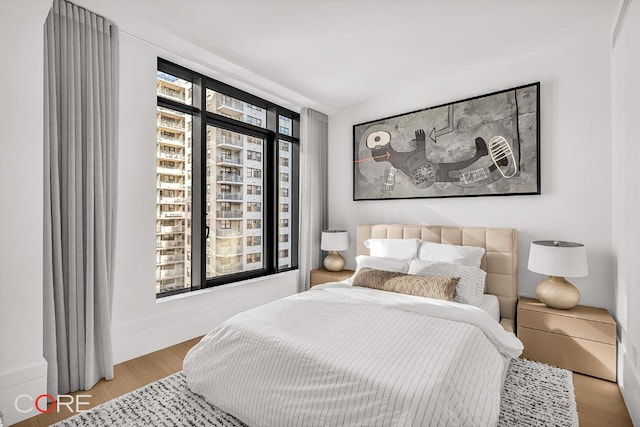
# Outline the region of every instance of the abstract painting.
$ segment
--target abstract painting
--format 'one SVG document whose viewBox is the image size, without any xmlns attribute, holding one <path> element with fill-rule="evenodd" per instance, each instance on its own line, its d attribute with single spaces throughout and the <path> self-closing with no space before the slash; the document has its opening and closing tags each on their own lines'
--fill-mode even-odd
<svg viewBox="0 0 640 427">
<path fill-rule="evenodd" d="M 540 194 L 539 147 L 539 82 L 416 111 L 360 124 L 353 125 L 354 159 L 354 200 L 513 195 Z"/>
</svg>

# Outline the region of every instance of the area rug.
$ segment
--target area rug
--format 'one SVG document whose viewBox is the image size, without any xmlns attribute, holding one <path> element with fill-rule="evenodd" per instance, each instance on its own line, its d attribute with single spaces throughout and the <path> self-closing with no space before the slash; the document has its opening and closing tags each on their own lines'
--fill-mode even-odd
<svg viewBox="0 0 640 427">
<path fill-rule="evenodd" d="M 98 406 L 86 412 L 80 413 L 54 425 L 56 427 L 87 427 L 114 426 L 131 427 L 154 426 L 200 426 L 233 427 L 246 426 L 241 421 L 210 404 L 201 397 L 188 389 L 183 373 L 179 372 L 156 382 Z M 502 396 L 500 416 L 498 426 L 502 427 L 541 426 L 579 426 L 571 372 L 536 362 L 520 359 L 513 359 L 509 366 Z"/>
<path fill-rule="evenodd" d="M 521 359 L 513 359 L 510 363 L 502 394 L 500 415 L 498 425 L 506 427 L 527 426 L 544 426 L 577 427 L 579 424 L 571 371 L 554 367 L 538 362 Z"/>
</svg>

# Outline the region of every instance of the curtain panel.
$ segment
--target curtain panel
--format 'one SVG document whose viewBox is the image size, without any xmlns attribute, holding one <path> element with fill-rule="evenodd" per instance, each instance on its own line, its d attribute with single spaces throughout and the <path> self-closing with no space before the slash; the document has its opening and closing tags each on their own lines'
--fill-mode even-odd
<svg viewBox="0 0 640 427">
<path fill-rule="evenodd" d="M 322 252 L 320 248 L 322 231 L 326 229 L 328 222 L 328 208 L 327 204 L 328 196 L 328 119 L 326 115 L 309 108 L 303 108 L 300 115 L 301 125 L 300 152 L 300 192 L 299 221 L 300 225 L 299 268 L 299 291 L 306 291 L 309 287 L 309 272 L 313 269 L 320 267 L 323 261 Z"/>
<path fill-rule="evenodd" d="M 113 374 L 111 330 L 116 214 L 117 133 L 118 129 L 118 28 L 106 19 L 64 0 L 55 0 L 44 25 L 45 53 L 44 146 L 44 355 L 48 363 L 48 392 L 53 395 L 90 388 L 102 378 L 111 379 Z"/>
</svg>

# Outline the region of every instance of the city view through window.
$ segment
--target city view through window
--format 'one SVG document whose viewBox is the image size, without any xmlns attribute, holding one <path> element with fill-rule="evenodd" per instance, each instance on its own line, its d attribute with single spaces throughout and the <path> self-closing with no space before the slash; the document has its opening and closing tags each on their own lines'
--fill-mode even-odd
<svg viewBox="0 0 640 427">
<path fill-rule="evenodd" d="M 205 212 L 205 266 L 206 279 L 263 268 L 265 257 L 265 176 L 265 139 L 207 124 L 206 129 L 206 177 L 203 183 L 206 187 Z M 193 241 L 201 237 L 192 235 L 192 182 L 193 172 L 192 115 L 157 106 L 156 229 L 156 294 L 192 287 L 191 267 Z M 280 269 L 291 267 L 290 246 L 290 184 L 291 142 L 281 140 L 276 142 L 279 159 L 277 245 L 277 264 Z M 208 89 L 206 93 L 206 109 L 211 112 L 259 127 L 264 127 L 266 122 L 266 110 Z M 192 100 L 192 83 L 163 72 L 157 71 L 157 95 L 191 106 Z M 291 119 L 279 115 L 278 125 L 281 134 L 291 135 Z"/>
</svg>

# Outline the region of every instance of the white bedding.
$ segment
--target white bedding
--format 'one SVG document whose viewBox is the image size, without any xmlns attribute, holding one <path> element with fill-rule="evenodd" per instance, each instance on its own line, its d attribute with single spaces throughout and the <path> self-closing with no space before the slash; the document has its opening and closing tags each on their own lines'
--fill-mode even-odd
<svg viewBox="0 0 640 427">
<path fill-rule="evenodd" d="M 498 322 L 500 321 L 500 310 L 499 299 L 495 295 L 487 294 L 482 294 L 482 301 L 478 308 L 480 308 L 489 314 Z"/>
<path fill-rule="evenodd" d="M 500 312 L 500 308 L 499 299 L 495 295 L 489 294 L 482 294 L 482 298 L 480 304 L 477 306 L 489 314 L 493 318 L 499 323 L 501 318 Z M 351 285 L 355 275 L 342 281 L 337 282 L 333 282 L 330 284 L 340 284 Z M 370 261 L 365 265 L 367 266 L 371 265 L 370 269 L 371 268 L 375 268 L 377 266 Z M 402 262 L 404 260 L 389 259 L 396 263 Z M 366 258 L 373 260 L 373 257 L 366 256 Z M 362 257 L 365 258 L 364 256 L 359 256 L 358 258 Z"/>
<path fill-rule="evenodd" d="M 190 388 L 220 408 L 251 426 L 292 426 L 395 425 L 489 426 L 497 424 L 501 389 L 508 361 L 522 352 L 522 344 L 513 334 L 506 332 L 485 311 L 472 306 L 337 284 L 328 284 L 234 316 L 207 335 L 185 358 L 184 371 Z"/>
</svg>

